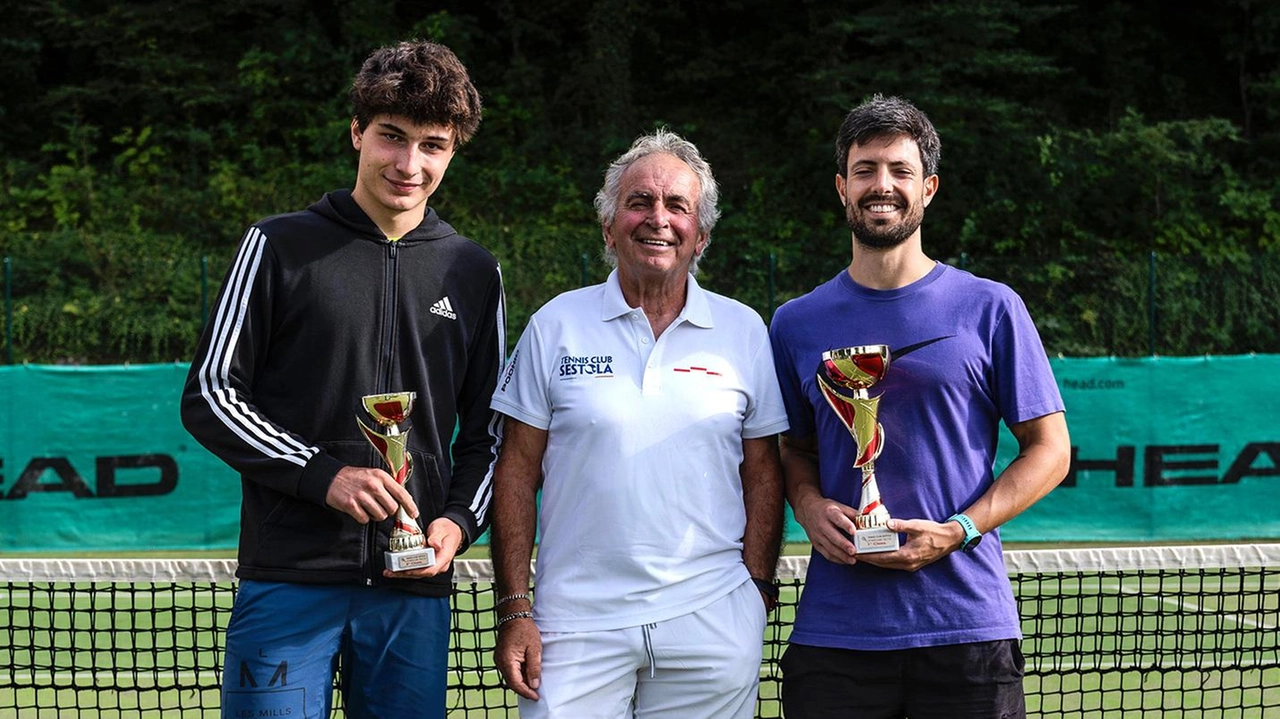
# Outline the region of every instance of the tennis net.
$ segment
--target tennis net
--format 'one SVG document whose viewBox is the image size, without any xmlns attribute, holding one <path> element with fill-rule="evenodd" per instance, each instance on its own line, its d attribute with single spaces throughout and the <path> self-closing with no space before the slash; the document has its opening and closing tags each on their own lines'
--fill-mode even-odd
<svg viewBox="0 0 1280 719">
<path fill-rule="evenodd" d="M 1280 543 L 1230 546 L 1106 548 L 1009 551 L 1005 559 L 1022 611 L 1029 715 L 1039 717 L 1228 717 L 1245 719 L 1280 716 Z M 0 717 L 218 717 L 222 640 L 235 593 L 234 562 L 221 560 L 56 560 L 0 559 Z M 487 560 L 458 561 L 449 698 L 451 717 L 516 717 L 515 695 L 504 689 L 493 666 L 492 566 Z M 778 565 L 784 596 L 766 631 L 758 717 L 781 717 L 779 659 L 783 651 L 807 566 L 807 557 L 788 557 Z"/>
</svg>

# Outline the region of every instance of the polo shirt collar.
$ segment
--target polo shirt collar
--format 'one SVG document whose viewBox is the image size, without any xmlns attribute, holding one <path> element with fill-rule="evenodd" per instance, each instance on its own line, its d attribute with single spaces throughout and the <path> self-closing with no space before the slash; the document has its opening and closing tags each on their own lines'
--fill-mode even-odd
<svg viewBox="0 0 1280 719">
<path fill-rule="evenodd" d="M 711 329 L 714 325 L 706 293 L 698 284 L 692 274 L 687 274 L 686 304 L 675 322 L 687 321 L 696 326 Z M 629 306 L 623 295 L 618 278 L 618 271 L 615 267 L 606 280 L 602 304 L 601 321 L 608 321 L 629 314 L 635 309 Z"/>
</svg>

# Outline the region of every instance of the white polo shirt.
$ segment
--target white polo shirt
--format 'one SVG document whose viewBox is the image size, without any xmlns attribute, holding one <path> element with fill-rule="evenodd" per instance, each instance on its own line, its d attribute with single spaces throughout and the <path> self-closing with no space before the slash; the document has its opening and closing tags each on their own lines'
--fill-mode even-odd
<svg viewBox="0 0 1280 719">
<path fill-rule="evenodd" d="M 686 304 L 679 316 L 656 342 L 643 311 L 627 306 L 614 271 L 604 284 L 564 293 L 546 304 L 530 320 L 495 391 L 492 408 L 549 433 L 543 469 L 535 612 L 540 631 L 553 632 L 614 629 L 662 621 L 693 612 L 724 596 L 750 577 L 741 557 L 745 515 L 739 471 L 743 440 L 778 434 L 788 428 L 765 326 L 755 311 L 739 302 L 702 290 L 690 275 Z"/>
</svg>

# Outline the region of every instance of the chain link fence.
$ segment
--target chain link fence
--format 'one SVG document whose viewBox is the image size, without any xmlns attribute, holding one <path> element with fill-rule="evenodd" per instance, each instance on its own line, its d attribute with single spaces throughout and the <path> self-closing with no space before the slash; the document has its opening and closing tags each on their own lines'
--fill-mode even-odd
<svg viewBox="0 0 1280 719">
<path fill-rule="evenodd" d="M 1031 263 L 1022 260 L 963 257 L 958 264 L 977 275 L 1006 283 L 1022 296 L 1038 326 L 1047 351 L 1065 356 L 1198 356 L 1280 352 L 1280 258 L 1272 255 L 1248 257 L 1232 261 L 1213 261 L 1191 257 L 1168 257 L 1153 253 L 1143 257 L 1074 258 Z"/>
<path fill-rule="evenodd" d="M 1047 351 L 1052 355 L 1140 357 L 1280 353 L 1280 256 L 1266 255 L 1223 261 L 1153 255 L 1134 257 L 1063 258 L 1040 261 L 962 255 L 949 262 L 976 275 L 1006 283 L 1022 296 L 1037 324 Z M 90 283 L 68 288 L 57 268 L 9 257 L 3 258 L 3 302 L 1 363 L 151 363 L 189 360 L 229 258 L 208 256 L 185 260 L 137 258 L 127 263 L 128 270 L 93 275 Z M 779 271 L 772 256 L 755 259 L 762 266 L 750 274 L 761 287 L 720 287 L 711 282 L 708 288 L 734 297 L 759 298 L 756 309 L 768 319 L 780 300 L 829 279 L 834 269 L 823 276 L 803 277 Z M 596 283 L 604 276 L 587 257 L 575 257 L 559 275 Z M 538 307 L 509 307 L 511 318 L 526 317 Z M 513 343 L 522 327 L 508 327 Z"/>
</svg>

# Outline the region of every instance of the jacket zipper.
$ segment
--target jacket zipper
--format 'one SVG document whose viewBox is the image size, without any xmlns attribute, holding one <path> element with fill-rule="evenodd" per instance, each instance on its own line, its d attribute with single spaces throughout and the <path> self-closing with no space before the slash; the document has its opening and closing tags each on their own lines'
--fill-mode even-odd
<svg viewBox="0 0 1280 719">
<path fill-rule="evenodd" d="M 387 273 L 388 280 L 384 287 L 384 301 L 382 329 L 382 347 L 383 355 L 382 360 L 383 370 L 382 385 L 385 391 L 400 391 L 400 388 L 391 388 L 393 353 L 393 333 L 395 318 L 395 310 L 398 300 L 398 242 L 388 242 Z"/>
<path fill-rule="evenodd" d="M 395 309 L 398 299 L 398 243 L 388 241 L 385 264 L 387 281 L 384 283 L 383 312 L 381 327 L 381 337 L 382 353 L 381 364 L 383 373 L 379 385 L 382 391 L 400 391 L 390 387 L 392 377 L 393 347 Z M 374 584 L 374 573 L 373 568 L 376 564 L 377 540 L 377 522 L 368 522 L 366 534 L 370 554 L 366 566 L 366 585 Z"/>
</svg>

